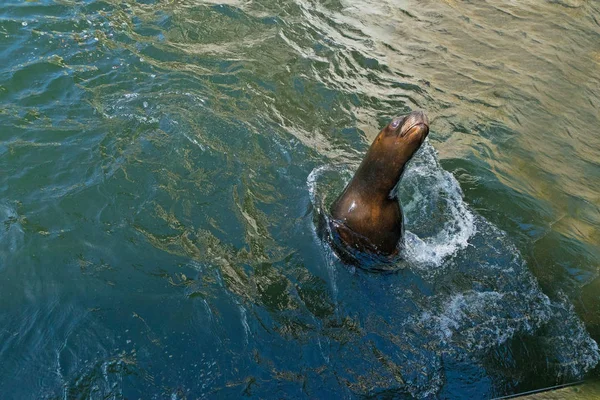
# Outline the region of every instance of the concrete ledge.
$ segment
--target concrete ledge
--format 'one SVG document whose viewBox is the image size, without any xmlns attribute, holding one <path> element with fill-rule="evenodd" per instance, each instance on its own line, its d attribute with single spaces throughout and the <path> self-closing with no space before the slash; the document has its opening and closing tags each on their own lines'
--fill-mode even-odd
<svg viewBox="0 0 600 400">
<path fill-rule="evenodd" d="M 496 399 L 497 400 L 515 399 L 522 400 L 561 400 L 565 399 L 570 400 L 596 400 L 600 399 L 600 381 L 588 381 L 584 382 L 579 382 L 571 384 L 561 385 L 554 387 L 503 397 Z"/>
</svg>

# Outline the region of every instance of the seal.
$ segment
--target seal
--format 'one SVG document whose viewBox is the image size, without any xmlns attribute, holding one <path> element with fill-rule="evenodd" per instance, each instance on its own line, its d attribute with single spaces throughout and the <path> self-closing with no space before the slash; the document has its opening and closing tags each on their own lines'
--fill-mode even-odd
<svg viewBox="0 0 600 400">
<path fill-rule="evenodd" d="M 374 140 L 354 176 L 329 209 L 333 218 L 330 222 L 333 229 L 339 236 L 340 241 L 345 245 L 363 252 L 389 256 L 398 254 L 398 244 L 403 235 L 403 218 L 400 203 L 396 195 L 396 187 L 399 183 L 406 165 L 424 141 L 429 131 L 429 122 L 423 111 L 415 111 L 406 116 L 394 118 L 387 126 L 383 128 Z"/>
</svg>

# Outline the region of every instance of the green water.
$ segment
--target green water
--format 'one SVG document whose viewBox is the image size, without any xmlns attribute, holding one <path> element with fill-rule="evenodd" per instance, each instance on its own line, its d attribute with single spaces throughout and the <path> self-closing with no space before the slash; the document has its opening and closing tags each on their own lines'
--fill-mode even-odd
<svg viewBox="0 0 600 400">
<path fill-rule="evenodd" d="M 6 0 L 0 4 L 0 395 L 2 399 L 75 398 L 357 398 L 365 394 L 393 398 L 489 398 L 595 376 L 600 335 L 600 123 L 600 5 L 584 0 L 501 2 L 421 1 L 224 1 Z M 401 195 L 408 223 L 406 265 L 396 274 L 371 274 L 342 265 L 314 232 L 320 201 L 335 195 L 381 127 L 393 116 L 423 108 L 432 122 L 428 142 L 407 173 Z"/>
</svg>

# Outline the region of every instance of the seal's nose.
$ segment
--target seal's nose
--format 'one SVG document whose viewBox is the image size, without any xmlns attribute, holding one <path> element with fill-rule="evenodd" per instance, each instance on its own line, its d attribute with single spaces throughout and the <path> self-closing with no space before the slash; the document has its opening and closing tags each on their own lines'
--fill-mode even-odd
<svg viewBox="0 0 600 400">
<path fill-rule="evenodd" d="M 423 124 L 429 127 L 429 121 L 425 113 L 421 110 L 416 110 L 418 111 L 414 111 L 407 117 L 410 121 L 410 125 Z"/>
<path fill-rule="evenodd" d="M 412 128 L 420 127 L 416 130 L 422 133 L 426 136 L 429 130 L 429 121 L 427 117 L 424 112 L 419 110 L 411 112 L 406 118 L 403 125 L 399 136 L 403 137 L 414 130 Z"/>
</svg>

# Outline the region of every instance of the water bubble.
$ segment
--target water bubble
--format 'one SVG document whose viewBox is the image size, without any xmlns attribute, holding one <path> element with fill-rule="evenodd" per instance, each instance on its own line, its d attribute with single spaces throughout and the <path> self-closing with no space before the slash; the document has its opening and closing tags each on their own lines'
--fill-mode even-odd
<svg viewBox="0 0 600 400">
<path fill-rule="evenodd" d="M 24 26 L 24 27 L 28 25 L 28 23 L 24 21 L 22 22 L 22 26 Z"/>
</svg>

